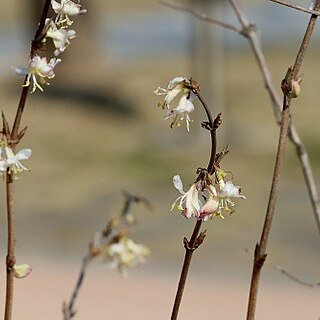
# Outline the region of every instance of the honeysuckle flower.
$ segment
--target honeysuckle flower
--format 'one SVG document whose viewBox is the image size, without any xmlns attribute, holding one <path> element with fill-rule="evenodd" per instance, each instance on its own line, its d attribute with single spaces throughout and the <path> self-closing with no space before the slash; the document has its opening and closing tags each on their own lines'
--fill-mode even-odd
<svg viewBox="0 0 320 320">
<path fill-rule="evenodd" d="M 56 49 L 54 52 L 54 55 L 57 56 L 61 53 L 65 51 L 66 47 L 70 44 L 70 40 L 75 38 L 76 37 L 76 33 L 75 31 L 71 29 L 71 30 L 64 28 L 58 28 L 56 24 L 50 19 L 47 19 L 46 24 L 47 24 L 46 37 L 52 38 L 54 45 Z"/>
<path fill-rule="evenodd" d="M 190 98 L 189 97 L 188 99 L 186 95 L 183 95 L 180 100 L 179 104 L 176 108 L 172 109 L 170 113 L 164 118 L 167 118 L 172 117 L 173 119 L 170 126 L 172 127 L 175 126 L 179 127 L 181 125 L 181 121 L 185 120 L 187 129 L 187 131 L 190 131 L 190 124 L 192 121 L 189 115 L 189 113 L 193 111 L 194 110 L 194 106 Z"/>
<path fill-rule="evenodd" d="M 41 58 L 39 55 L 34 55 L 30 61 L 28 67 L 22 66 L 15 68 L 15 72 L 19 75 L 27 76 L 26 82 L 23 86 L 30 86 L 31 82 L 33 83 L 31 93 L 33 93 L 37 88 L 41 91 L 43 91 L 41 85 L 46 84 L 50 84 L 46 80 L 46 78 L 51 79 L 55 76 L 54 69 L 57 64 L 61 62 L 61 59 L 53 58 L 48 63 L 46 57 Z"/>
<path fill-rule="evenodd" d="M 187 218 L 195 217 L 196 218 L 200 218 L 200 210 L 201 204 L 199 199 L 199 195 L 198 186 L 196 183 L 191 185 L 190 189 L 186 192 L 184 192 L 183 188 L 183 184 L 181 179 L 179 175 L 175 175 L 173 178 L 173 183 L 175 187 L 181 194 L 174 202 L 172 205 L 171 210 L 173 210 L 175 206 L 178 210 L 182 211 L 182 214 Z"/>
<path fill-rule="evenodd" d="M 181 125 L 181 121 L 185 120 L 186 122 L 187 129 L 189 132 L 189 125 L 191 121 L 189 114 L 191 112 L 194 110 L 194 106 L 192 102 L 194 95 L 191 90 L 191 84 L 189 79 L 182 77 L 176 77 L 170 81 L 166 88 L 161 88 L 159 87 L 153 92 L 157 95 L 164 95 L 164 101 L 159 104 L 165 112 L 164 119 L 173 118 L 171 125 L 171 127 Z M 170 104 L 181 92 L 182 94 L 180 100 L 176 108 L 171 108 Z"/>
<path fill-rule="evenodd" d="M 70 19 L 70 16 L 75 16 L 83 14 L 87 12 L 87 10 L 85 9 L 81 9 L 81 7 L 80 3 L 76 3 L 70 0 L 61 0 L 60 3 L 54 0 L 51 0 L 51 5 L 53 9 L 57 15 L 56 19 L 56 23 L 62 24 L 67 23 L 65 24 L 70 25 L 74 22 Z"/>
<path fill-rule="evenodd" d="M 19 279 L 27 277 L 30 273 L 31 273 L 32 269 L 30 265 L 26 264 L 17 265 L 15 264 L 12 269 L 14 277 Z"/>
<path fill-rule="evenodd" d="M 201 207 L 199 215 L 202 220 L 206 221 L 210 218 L 208 217 L 212 217 L 219 208 L 219 198 L 217 197 L 217 193 L 216 189 L 213 185 L 209 185 L 208 187 L 209 197 L 204 205 Z"/>
<path fill-rule="evenodd" d="M 123 276 L 126 276 L 128 268 L 134 267 L 146 261 L 146 257 L 150 255 L 150 250 L 146 246 L 136 243 L 132 240 L 124 236 L 122 236 L 117 243 L 113 243 L 107 248 L 106 257 L 112 260 L 109 266 L 114 269 L 118 269 Z"/>
<path fill-rule="evenodd" d="M 214 215 L 217 215 L 223 217 L 222 212 L 222 211 L 226 211 L 230 213 L 230 214 L 234 212 L 233 206 L 235 205 L 231 198 L 235 198 L 246 199 L 246 197 L 245 196 L 240 194 L 241 190 L 240 186 L 236 186 L 230 181 L 224 182 L 224 180 L 220 180 L 219 183 L 220 189 L 217 195 L 217 197 L 219 200 L 219 206 Z"/>
<path fill-rule="evenodd" d="M 0 173 L 4 173 L 8 170 L 9 173 L 15 175 L 20 172 L 25 171 L 29 171 L 29 169 L 22 165 L 20 161 L 25 160 L 30 158 L 32 152 L 31 149 L 23 149 L 18 152 L 19 153 L 14 154 L 11 148 L 7 146 L 1 148 L 0 169 Z"/>
</svg>

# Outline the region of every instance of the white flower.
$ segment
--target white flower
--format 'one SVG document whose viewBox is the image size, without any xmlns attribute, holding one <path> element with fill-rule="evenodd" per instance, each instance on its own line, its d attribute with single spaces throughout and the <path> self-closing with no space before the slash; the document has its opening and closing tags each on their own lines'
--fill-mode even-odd
<svg viewBox="0 0 320 320">
<path fill-rule="evenodd" d="M 77 33 L 73 30 L 69 30 L 64 28 L 59 29 L 56 25 L 51 19 L 47 19 L 46 24 L 47 22 L 47 26 L 46 37 L 52 38 L 54 44 L 56 49 L 54 52 L 55 56 L 57 56 L 61 53 L 65 51 L 66 47 L 70 44 L 70 40 L 75 38 Z"/>
<path fill-rule="evenodd" d="M 189 218 L 194 217 L 198 219 L 200 218 L 200 209 L 201 205 L 199 199 L 198 191 L 198 187 L 196 184 L 192 184 L 190 188 L 187 192 L 184 192 L 183 188 L 183 184 L 181 179 L 179 175 L 175 175 L 173 178 L 173 183 L 175 187 L 181 194 L 174 202 L 172 205 L 171 209 L 172 211 L 176 205 L 177 209 L 181 211 L 186 218 Z M 177 204 L 178 201 L 178 206 Z"/>
<path fill-rule="evenodd" d="M 234 206 L 235 205 L 231 198 L 237 198 L 246 199 L 246 197 L 245 196 L 240 194 L 241 190 L 242 189 L 238 186 L 234 186 L 234 184 L 230 181 L 225 182 L 221 179 L 222 180 L 219 180 L 220 191 L 218 192 L 217 197 L 219 200 L 219 206 L 215 214 L 220 216 L 223 217 L 221 212 L 223 211 L 221 210 L 228 211 L 230 214 L 234 212 L 234 210 L 235 209 L 229 208 Z"/>
<path fill-rule="evenodd" d="M 15 156 L 11 148 L 7 147 L 2 147 L 1 150 L 0 168 L 0 172 L 3 173 L 7 171 L 7 168 L 10 174 L 16 174 L 23 171 L 29 171 L 29 169 L 24 166 L 20 163 L 21 160 L 25 160 L 30 158 L 31 154 L 31 149 L 24 149 L 20 150 Z"/>
<path fill-rule="evenodd" d="M 54 0 L 51 0 L 51 4 L 53 9 L 57 15 L 56 19 L 56 23 L 64 24 L 66 21 L 67 25 L 71 25 L 73 23 L 71 19 L 70 20 L 70 16 L 75 16 L 83 14 L 87 12 L 87 10 L 85 9 L 81 9 L 81 5 L 70 0 L 61 0 L 61 2 L 60 3 Z"/>
<path fill-rule="evenodd" d="M 194 110 L 194 106 L 190 98 L 189 97 L 188 99 L 186 95 L 183 95 L 180 100 L 178 106 L 172 110 L 171 111 L 165 118 L 167 119 L 167 118 L 171 117 L 173 118 L 172 122 L 170 126 L 172 127 L 174 126 L 178 126 L 178 127 L 182 124 L 179 122 L 185 120 L 187 129 L 187 131 L 190 131 L 190 125 L 189 125 L 192 121 L 189 115 L 189 113 L 193 111 Z"/>
<path fill-rule="evenodd" d="M 15 68 L 15 72 L 19 75 L 27 76 L 26 82 L 23 86 L 29 86 L 33 82 L 31 93 L 33 93 L 37 88 L 41 91 L 43 91 L 41 85 L 45 84 L 49 85 L 45 78 L 51 79 L 55 76 L 54 69 L 57 64 L 61 62 L 61 59 L 53 58 L 48 63 L 46 57 L 41 58 L 39 55 L 35 55 L 31 59 L 27 68 L 23 66 L 18 66 L 20 67 Z"/>
<path fill-rule="evenodd" d="M 145 262 L 145 259 L 150 253 L 149 249 L 145 246 L 140 244 L 137 244 L 132 240 L 126 237 L 121 237 L 119 241 L 110 245 L 107 250 L 107 258 L 111 258 L 112 262 L 109 264 L 111 268 L 118 269 L 124 277 L 127 273 L 127 269 L 134 267 L 140 264 Z"/>
<path fill-rule="evenodd" d="M 171 125 L 171 127 L 181 125 L 180 121 L 186 120 L 187 129 L 189 132 L 189 125 L 191 120 L 188 114 L 194 110 L 194 106 L 192 102 L 194 95 L 191 90 L 191 84 L 189 79 L 182 77 L 176 77 L 169 82 L 166 89 L 158 87 L 154 92 L 157 95 L 165 95 L 163 103 L 158 104 L 165 110 L 165 119 L 173 118 Z M 178 96 L 181 92 L 182 94 L 178 106 L 175 108 L 171 108 L 170 105 L 174 98 Z"/>
<path fill-rule="evenodd" d="M 215 212 L 219 209 L 219 199 L 217 196 L 216 188 L 212 185 L 209 185 L 208 189 L 209 195 L 209 197 L 205 204 L 202 207 L 199 214 L 202 220 L 206 221 L 210 218 L 209 217 L 213 216 Z"/>
</svg>

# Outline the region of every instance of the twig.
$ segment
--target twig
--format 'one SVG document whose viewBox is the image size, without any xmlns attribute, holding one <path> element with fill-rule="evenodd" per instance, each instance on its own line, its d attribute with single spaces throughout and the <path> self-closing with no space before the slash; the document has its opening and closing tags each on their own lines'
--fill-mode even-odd
<svg viewBox="0 0 320 320">
<path fill-rule="evenodd" d="M 197 220 L 190 241 L 189 241 L 185 238 L 184 237 L 185 250 L 186 250 L 184 259 L 181 272 L 180 278 L 177 291 L 171 316 L 171 320 L 176 320 L 178 315 L 179 310 L 183 294 L 187 278 L 193 253 L 195 249 L 195 244 L 202 224 L 202 220 Z"/>
<path fill-rule="evenodd" d="M 15 254 L 14 250 L 15 245 L 14 222 L 13 197 L 13 179 L 12 174 L 7 171 L 6 176 L 6 187 L 7 209 L 7 222 L 8 234 L 7 247 L 6 268 L 7 272 L 6 291 L 5 309 L 4 320 L 11 320 L 12 318 L 13 295 L 14 285 L 14 278 L 13 269 L 15 262 Z M 21 93 L 20 99 L 15 118 L 11 134 L 10 132 L 6 132 L 7 138 L 12 148 L 19 142 L 19 136 L 22 137 L 23 133 L 19 135 L 19 129 L 26 100 L 28 93 L 28 87 L 23 87 Z M 45 24 L 45 20 L 50 6 L 50 0 L 46 0 L 43 11 L 39 27 L 35 34 L 35 38 L 31 46 L 31 54 L 32 54 L 38 39 L 43 30 Z M 26 83 L 26 77 L 24 83 Z"/>
<path fill-rule="evenodd" d="M 198 19 L 202 21 L 221 26 L 221 27 L 240 33 L 243 31 L 241 29 L 229 24 L 222 21 L 211 18 L 203 14 L 200 14 L 194 11 L 193 9 L 182 6 L 163 0 L 159 0 L 159 3 L 169 8 L 177 11 L 184 12 L 190 14 Z"/>
<path fill-rule="evenodd" d="M 202 219 L 196 221 L 196 223 L 191 237 L 189 241 L 185 237 L 184 240 L 185 254 L 175 299 L 171 316 L 171 320 L 176 320 L 178 316 L 180 306 L 189 270 L 192 257 L 194 250 L 198 248 L 204 240 L 206 231 L 199 233 L 202 225 Z M 214 121 L 212 117 L 208 107 L 203 99 L 200 95 L 198 87 L 194 87 L 193 92 L 198 98 L 205 112 L 208 119 L 208 128 L 210 132 L 211 140 L 211 149 L 209 161 L 207 168 L 207 172 L 210 174 L 214 174 L 215 168 L 214 164 L 215 158 L 217 145 L 216 136 L 216 129 L 221 125 L 220 113 Z"/>
<path fill-rule="evenodd" d="M 272 223 L 278 188 L 280 177 L 280 173 L 284 155 L 287 134 L 289 125 L 290 107 L 291 100 L 287 96 L 283 88 L 284 93 L 283 98 L 283 107 L 281 124 L 278 148 L 271 188 L 263 229 L 261 235 L 260 242 L 256 245 L 250 289 L 249 299 L 247 313 L 247 320 L 252 320 L 255 318 L 255 314 L 260 275 L 265 260 L 267 255 L 266 253 L 267 245 Z M 309 21 L 304 37 L 302 41 L 292 69 L 290 69 L 290 79 L 296 80 L 304 58 L 305 53 L 310 41 L 316 22 L 317 16 L 312 15 Z M 320 6 L 320 0 L 317 0 L 315 7 L 317 11 Z M 236 1 L 230 0 L 231 4 L 234 6 Z M 284 81 L 287 81 L 288 72 Z M 284 83 L 290 86 L 290 83 Z"/>
<path fill-rule="evenodd" d="M 13 269 L 15 262 L 15 256 L 14 249 L 15 245 L 14 232 L 14 222 L 13 199 L 13 179 L 11 174 L 7 173 L 6 176 L 6 190 L 7 212 L 7 246 L 6 269 L 7 274 L 6 289 L 5 311 L 4 320 L 11 320 L 12 318 L 13 295 L 14 283 L 14 278 Z"/>
<path fill-rule="evenodd" d="M 18 137 L 19 129 L 21 123 L 22 117 L 28 94 L 29 87 L 25 86 L 27 77 L 26 77 L 24 81 L 20 97 L 20 99 L 16 114 L 13 125 L 11 134 L 12 146 L 13 147 L 19 142 L 17 138 Z M 41 44 L 42 39 L 44 35 L 43 34 L 44 29 L 45 25 L 45 21 L 47 17 L 50 6 L 51 0 L 46 0 L 43 8 L 40 21 L 31 44 L 30 56 L 34 55 L 36 50 L 38 49 Z"/>
<path fill-rule="evenodd" d="M 75 316 L 76 312 L 74 309 L 74 305 L 77 298 L 84 279 L 86 270 L 88 265 L 92 258 L 92 257 L 88 255 L 83 258 L 81 267 L 77 281 L 68 304 L 66 302 L 63 307 L 63 310 L 64 320 L 69 320 L 73 318 Z"/>
<path fill-rule="evenodd" d="M 280 0 L 269 0 L 269 1 L 277 3 L 290 8 L 306 13 L 307 13 L 318 16 L 320 15 L 320 12 L 317 10 L 306 9 L 306 8 L 297 5 L 291 4 L 291 3 Z"/>
<path fill-rule="evenodd" d="M 313 283 L 304 281 L 300 279 L 291 273 L 289 272 L 285 269 L 279 266 L 274 266 L 274 269 L 278 271 L 282 274 L 284 275 L 291 280 L 301 285 L 306 286 L 312 288 L 318 286 L 320 286 L 320 282 Z"/>
</svg>

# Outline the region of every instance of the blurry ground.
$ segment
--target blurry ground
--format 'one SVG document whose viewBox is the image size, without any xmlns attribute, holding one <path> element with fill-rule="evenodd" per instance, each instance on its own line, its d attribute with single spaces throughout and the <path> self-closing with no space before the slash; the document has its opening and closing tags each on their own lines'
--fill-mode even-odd
<svg viewBox="0 0 320 320">
<path fill-rule="evenodd" d="M 196 125 L 205 118 L 201 112 L 194 115 L 191 134 L 183 128 L 171 130 L 168 122 L 162 120 L 162 112 L 156 106 L 159 99 L 152 93 L 157 86 L 165 86 L 168 80 L 178 75 L 190 76 L 190 55 L 181 49 L 176 52 L 161 50 L 157 53 L 140 37 L 135 25 L 139 20 L 154 22 L 168 15 L 178 21 L 177 29 L 184 26 L 181 16 L 150 2 L 138 2 L 136 6 L 108 1 L 101 6 L 91 3 L 91 13 L 79 19 L 75 27 L 79 32 L 50 86 L 43 94 L 37 92 L 29 97 L 23 123 L 30 128 L 20 147 L 31 147 L 34 153 L 27 164 L 33 172 L 24 174 L 16 184 L 17 261 L 31 263 L 34 269 L 32 276 L 16 284 L 16 319 L 56 318 L 60 316 L 61 301 L 68 296 L 75 280 L 80 260 L 94 232 L 103 227 L 106 221 L 121 210 L 123 189 L 146 196 L 154 205 L 155 211 L 151 213 L 137 207 L 139 223 L 134 234 L 136 240 L 148 245 L 153 250 L 149 263 L 137 270 L 126 280 L 95 263 L 90 270 L 78 304 L 79 312 L 77 319 L 105 318 L 126 319 L 129 310 L 132 319 L 149 318 L 168 319 L 182 259 L 182 237 L 190 235 L 194 222 L 186 220 L 169 210 L 172 202 L 178 195 L 171 183 L 172 175 L 179 173 L 186 185 L 193 181 L 195 168 L 207 165 L 209 137 Z M 244 40 L 238 50 L 225 48 L 222 80 L 225 90 L 223 116 L 224 136 L 220 148 L 227 144 L 232 151 L 224 163 L 224 168 L 232 170 L 235 184 L 240 184 L 247 200 L 237 202 L 237 213 L 231 217 L 206 223 L 208 235 L 205 243 L 195 255 L 180 319 L 191 320 L 201 316 L 205 318 L 232 319 L 244 317 L 252 260 L 244 249 L 252 250 L 259 237 L 268 197 L 278 134 L 266 93 L 252 55 Z M 281 265 L 306 281 L 319 281 L 319 239 L 300 168 L 292 147 L 289 143 L 287 152 L 273 228 L 269 245 L 268 265 L 264 269 L 258 307 L 258 319 L 315 319 L 319 316 L 317 295 L 319 290 L 302 287 L 284 278 L 271 265 Z M 309 52 L 303 67 L 303 91 L 299 100 L 294 102 L 293 119 L 308 149 L 317 182 L 320 177 L 319 128 L 317 121 L 320 115 L 317 65 L 319 53 L 317 46 L 318 38 L 314 38 L 313 50 Z M 13 76 L 10 67 L 25 62 L 30 35 L 24 39 L 20 33 L 14 34 L 21 38 L 16 51 L 1 61 L 1 106 L 11 120 L 18 101 L 21 79 Z M 279 84 L 287 68 L 294 59 L 296 44 L 281 48 L 268 46 L 266 53 L 275 83 Z M 130 55 L 120 51 L 129 43 L 108 47 L 108 40 L 122 42 L 115 35 L 121 35 L 120 29 L 112 30 L 120 24 L 130 30 L 125 39 L 134 45 Z M 0 218 L 1 244 L 5 239 L 5 218 L 3 213 Z M 15 23 L 16 17 L 13 11 L 5 28 Z M 214 112 L 220 111 L 223 106 L 215 106 Z M 104 28 L 111 32 L 106 38 Z M 1 252 L 5 258 L 5 249 L 2 245 Z M 153 38 L 151 30 L 146 40 Z M 0 209 L 4 213 L 3 201 Z"/>
</svg>

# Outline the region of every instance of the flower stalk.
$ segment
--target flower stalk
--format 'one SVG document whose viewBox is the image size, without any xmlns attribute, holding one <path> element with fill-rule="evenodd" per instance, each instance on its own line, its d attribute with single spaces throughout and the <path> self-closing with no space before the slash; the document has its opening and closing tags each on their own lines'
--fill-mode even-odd
<svg viewBox="0 0 320 320">
<path fill-rule="evenodd" d="M 202 219 L 198 219 L 194 227 L 190 240 L 184 237 L 184 242 L 185 254 L 183 262 L 179 281 L 171 316 L 171 320 L 176 320 L 178 316 L 179 310 L 181 303 L 190 266 L 193 253 L 202 243 L 204 240 L 206 231 L 199 233 L 201 229 L 202 223 Z M 217 146 L 216 135 L 216 131 L 221 123 L 221 117 L 220 113 L 214 121 L 208 107 L 203 99 L 200 95 L 199 90 L 199 85 L 192 79 L 190 80 L 191 84 L 193 93 L 197 96 L 201 104 L 205 111 L 207 118 L 208 122 L 204 122 L 202 126 L 210 131 L 211 143 L 211 149 L 209 161 L 207 168 L 207 172 L 210 174 L 214 173 L 215 168 L 214 164 L 215 160 Z"/>
</svg>

